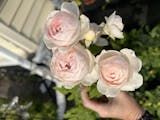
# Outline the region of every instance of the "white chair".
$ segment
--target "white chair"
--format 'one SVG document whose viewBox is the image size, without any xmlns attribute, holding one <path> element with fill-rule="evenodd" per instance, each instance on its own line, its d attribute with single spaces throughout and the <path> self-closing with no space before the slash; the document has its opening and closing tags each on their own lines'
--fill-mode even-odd
<svg viewBox="0 0 160 120">
<path fill-rule="evenodd" d="M 42 77 L 46 78 L 46 79 L 54 81 L 54 79 L 52 78 L 48 69 L 44 67 L 38 66 L 35 62 L 28 60 L 28 56 L 37 52 L 35 59 L 35 61 L 39 60 L 39 57 L 45 57 L 43 56 L 39 56 L 39 53 L 43 51 L 44 47 L 41 42 L 41 44 L 43 47 L 39 46 L 40 42 L 43 37 L 43 32 L 44 24 L 46 20 L 46 18 L 50 11 L 52 11 L 54 8 L 52 1 L 48 0 L 0 0 L 0 67 L 18 65 L 24 68 L 32 71 Z M 63 115 L 65 107 L 65 98 L 61 93 L 57 92 L 57 102 L 59 107 L 58 112 L 59 119 L 63 119 Z M 56 81 L 55 82 L 57 85 Z"/>
</svg>

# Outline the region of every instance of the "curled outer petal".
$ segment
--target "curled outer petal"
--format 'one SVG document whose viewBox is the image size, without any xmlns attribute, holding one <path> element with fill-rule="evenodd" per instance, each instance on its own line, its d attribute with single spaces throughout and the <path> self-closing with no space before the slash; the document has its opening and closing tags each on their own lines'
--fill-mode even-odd
<svg viewBox="0 0 160 120">
<path fill-rule="evenodd" d="M 63 4 L 61 6 L 61 11 L 65 11 L 74 15 L 78 17 L 79 17 L 80 14 L 78 6 L 75 2 L 63 2 Z"/>
</svg>

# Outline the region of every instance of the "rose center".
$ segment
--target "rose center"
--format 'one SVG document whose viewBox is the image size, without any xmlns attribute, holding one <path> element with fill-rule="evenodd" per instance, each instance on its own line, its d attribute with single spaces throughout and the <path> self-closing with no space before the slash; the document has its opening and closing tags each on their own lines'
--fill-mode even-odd
<svg viewBox="0 0 160 120">
<path fill-rule="evenodd" d="M 105 61 L 101 63 L 101 74 L 103 79 L 110 85 L 120 85 L 126 81 L 127 80 L 128 72 L 128 64 L 125 60 L 125 59 L 122 58 L 118 56 L 118 57 L 116 56 L 114 57 L 108 58 L 108 60 L 105 60 Z"/>
<path fill-rule="evenodd" d="M 65 62 L 63 62 L 59 64 L 60 68 L 62 71 L 66 71 L 71 69 L 71 64 L 67 62 L 63 63 Z"/>
<path fill-rule="evenodd" d="M 120 70 L 119 66 L 112 65 L 108 64 L 110 65 L 107 65 L 103 67 L 102 68 L 102 74 L 107 81 L 116 81 L 119 76 L 120 72 Z"/>
<path fill-rule="evenodd" d="M 110 76 L 113 80 L 116 76 L 116 75 L 113 71 L 111 74 L 110 72 Z"/>
<path fill-rule="evenodd" d="M 70 64 L 66 64 L 65 67 L 65 68 L 70 69 L 71 69 L 71 65 Z"/>
<path fill-rule="evenodd" d="M 53 23 L 52 30 L 52 34 L 55 35 L 61 31 L 62 29 L 59 21 L 54 21 Z"/>
</svg>

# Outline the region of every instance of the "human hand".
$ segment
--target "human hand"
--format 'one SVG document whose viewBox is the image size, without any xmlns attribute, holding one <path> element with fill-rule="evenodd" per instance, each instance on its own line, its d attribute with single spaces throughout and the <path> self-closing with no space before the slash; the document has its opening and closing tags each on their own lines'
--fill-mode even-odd
<svg viewBox="0 0 160 120">
<path fill-rule="evenodd" d="M 98 113 L 100 117 L 105 118 L 114 118 L 126 120 L 137 120 L 142 116 L 143 112 L 142 108 L 138 105 L 134 98 L 129 95 L 125 92 L 121 92 L 114 98 L 110 98 L 108 102 L 106 103 L 102 103 L 92 100 L 90 100 L 88 94 L 87 95 L 87 90 L 88 89 L 84 88 L 82 89 L 81 90 L 81 96 L 83 104 L 86 108 L 90 109 Z"/>
</svg>

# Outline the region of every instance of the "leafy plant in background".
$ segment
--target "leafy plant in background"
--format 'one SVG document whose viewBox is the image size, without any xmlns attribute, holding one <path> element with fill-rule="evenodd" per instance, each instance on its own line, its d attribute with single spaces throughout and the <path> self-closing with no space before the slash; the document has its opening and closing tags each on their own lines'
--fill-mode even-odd
<svg viewBox="0 0 160 120">
<path fill-rule="evenodd" d="M 80 87 L 78 86 L 74 87 L 73 89 L 67 90 L 64 88 L 56 88 L 56 90 L 60 90 L 59 91 L 67 96 L 67 100 L 73 104 L 69 106 L 68 105 L 68 109 L 64 117 L 65 119 L 70 120 L 96 120 L 98 116 L 97 115 L 96 113 L 92 111 L 85 108 L 84 107 L 82 104 L 82 102 L 80 96 Z M 95 98 L 101 96 L 97 90 L 95 85 L 93 86 L 88 88 L 90 92 L 90 96 L 91 98 Z"/>
<path fill-rule="evenodd" d="M 160 100 L 159 102 L 160 98 L 160 94 L 159 96 L 160 90 L 160 86 L 157 86 L 155 89 L 151 90 L 137 91 L 135 94 L 135 96 L 139 102 L 143 107 L 144 108 L 154 115 L 155 119 L 155 120 L 159 120 L 160 118 Z M 143 91 L 143 95 L 142 93 Z"/>
<path fill-rule="evenodd" d="M 38 101 L 28 102 L 25 99 L 25 102 L 21 101 L 19 103 L 18 97 L 14 97 L 8 104 L 7 101 L 2 99 L 0 101 L 1 105 L 0 106 L 0 119 L 11 120 L 45 120 L 43 119 L 52 120 L 56 120 L 56 108 L 54 104 L 53 106 L 53 103 L 49 101 L 47 102 L 43 102 L 43 104 L 37 100 Z"/>
<path fill-rule="evenodd" d="M 56 105 L 53 105 L 55 104 L 51 101 L 45 102 L 43 103 L 35 101 L 31 107 L 28 111 L 30 113 L 31 117 L 29 120 L 46 120 L 44 119 L 49 120 L 56 120 L 56 116 L 57 118 L 56 113 Z"/>
</svg>

